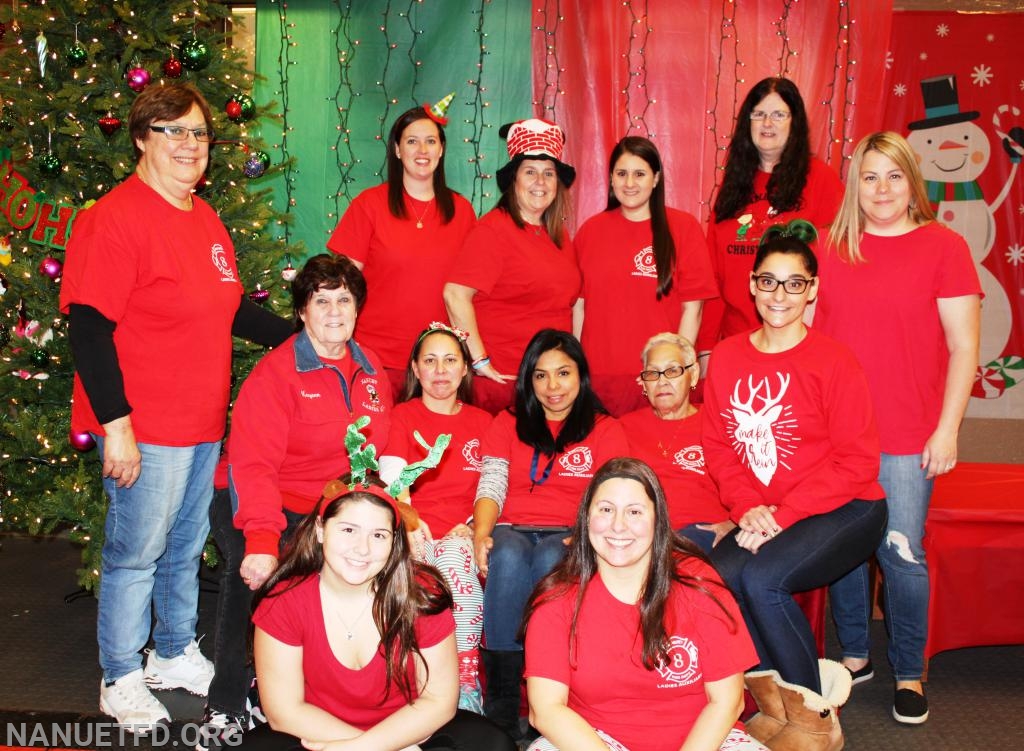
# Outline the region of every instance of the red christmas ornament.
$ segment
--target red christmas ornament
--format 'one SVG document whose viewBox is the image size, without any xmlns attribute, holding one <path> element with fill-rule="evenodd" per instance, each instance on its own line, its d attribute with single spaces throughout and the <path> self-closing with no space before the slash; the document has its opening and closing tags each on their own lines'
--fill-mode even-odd
<svg viewBox="0 0 1024 751">
<path fill-rule="evenodd" d="M 150 82 L 150 74 L 145 68 L 139 67 L 133 67 L 127 71 L 126 75 L 129 88 L 138 93 L 142 91 Z"/>
<path fill-rule="evenodd" d="M 183 69 L 181 61 L 173 55 L 163 63 L 162 68 L 165 75 L 171 78 L 179 78 L 182 74 Z"/>
<path fill-rule="evenodd" d="M 262 304 L 266 302 L 270 296 L 269 290 L 264 290 L 258 283 L 256 289 L 250 292 L 248 296 L 253 303 Z"/>
<path fill-rule="evenodd" d="M 95 447 L 96 443 L 91 434 L 86 431 L 76 431 L 72 429 L 68 435 L 69 444 L 76 450 L 81 452 L 85 452 L 89 451 Z"/>
<path fill-rule="evenodd" d="M 55 258 L 48 256 L 40 263 L 39 270 L 40 273 L 52 280 L 56 280 L 60 278 L 62 271 L 62 265 L 61 261 Z"/>
<path fill-rule="evenodd" d="M 242 110 L 241 104 L 236 101 L 232 100 L 227 102 L 225 109 L 226 114 L 231 120 L 235 121 L 241 118 Z"/>
<path fill-rule="evenodd" d="M 98 123 L 101 130 L 105 135 L 110 136 L 122 127 L 122 122 L 117 116 L 109 115 L 99 118 Z"/>
</svg>

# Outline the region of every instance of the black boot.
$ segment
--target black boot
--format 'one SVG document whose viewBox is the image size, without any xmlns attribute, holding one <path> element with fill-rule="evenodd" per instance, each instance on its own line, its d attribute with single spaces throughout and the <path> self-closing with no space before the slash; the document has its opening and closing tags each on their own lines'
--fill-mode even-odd
<svg viewBox="0 0 1024 751">
<path fill-rule="evenodd" d="M 483 704 L 485 716 L 506 732 L 515 740 L 519 740 L 522 736 L 519 720 L 519 712 L 521 700 L 521 688 L 524 666 L 524 653 L 520 651 L 496 651 L 480 649 L 481 659 L 485 671 L 486 685 Z"/>
</svg>

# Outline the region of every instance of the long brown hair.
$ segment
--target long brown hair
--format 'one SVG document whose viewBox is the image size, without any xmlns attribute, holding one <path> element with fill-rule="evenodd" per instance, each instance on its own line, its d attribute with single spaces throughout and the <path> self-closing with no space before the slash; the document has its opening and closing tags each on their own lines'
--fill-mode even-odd
<svg viewBox="0 0 1024 751">
<path fill-rule="evenodd" d="M 413 107 L 400 115 L 393 124 L 388 137 L 386 155 L 389 212 L 398 219 L 407 219 L 404 195 L 404 169 L 401 161 L 395 152 L 398 147 L 405 129 L 411 124 L 420 120 L 428 120 L 437 127 L 438 135 L 442 148 L 442 153 L 432 176 L 432 184 L 438 210 L 444 224 L 450 223 L 455 214 L 454 192 L 447 186 L 445 172 L 446 136 L 444 128 L 435 120 L 429 117 L 423 107 Z"/>
<path fill-rule="evenodd" d="M 673 585 L 678 584 L 702 593 L 716 603 L 732 626 L 736 626 L 735 620 L 710 588 L 728 591 L 724 584 L 714 580 L 683 573 L 680 564 L 690 557 L 708 562 L 706 555 L 693 543 L 678 535 L 671 529 L 664 493 L 656 474 L 646 463 L 634 458 L 613 458 L 600 467 L 588 485 L 578 510 L 571 543 L 566 556 L 535 588 L 527 604 L 520 632 L 521 640 L 531 615 L 544 603 L 563 598 L 576 587 L 575 605 L 569 634 L 571 659 L 575 659 L 575 641 L 578 615 L 586 589 L 597 572 L 597 556 L 589 538 L 590 507 L 599 486 L 608 480 L 617 478 L 633 480 L 640 483 L 655 509 L 654 534 L 648 571 L 638 605 L 640 612 L 640 629 L 643 640 L 643 665 L 649 670 L 655 669 L 659 661 L 667 660 L 670 645 L 665 627 L 665 612 Z"/>
<path fill-rule="evenodd" d="M 388 510 L 393 520 L 393 541 L 390 553 L 381 571 L 375 576 L 372 584 L 374 595 L 372 615 L 381 638 L 380 649 L 385 656 L 387 681 L 384 698 L 390 695 L 392 686 L 396 685 L 407 702 L 414 700 L 415 687 L 407 669 L 410 658 L 414 656 L 425 666 L 415 635 L 415 621 L 419 615 L 433 615 L 452 607 L 452 597 L 439 572 L 435 568 L 414 561 L 408 546 L 405 524 L 387 501 L 369 492 L 351 491 L 327 503 L 321 514 L 318 505 L 299 525 L 277 568 L 255 595 L 252 604 L 253 612 L 265 598 L 277 597 L 319 573 L 324 566 L 323 547 L 317 539 L 317 528 L 337 515 L 350 503 L 367 502 Z"/>
</svg>

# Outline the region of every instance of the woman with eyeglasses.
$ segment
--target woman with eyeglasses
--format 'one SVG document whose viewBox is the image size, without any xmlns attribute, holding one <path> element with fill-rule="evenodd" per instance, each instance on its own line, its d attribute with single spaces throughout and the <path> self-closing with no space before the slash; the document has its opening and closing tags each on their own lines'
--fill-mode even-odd
<svg viewBox="0 0 1024 751">
<path fill-rule="evenodd" d="M 766 229 L 773 224 L 801 218 L 818 227 L 828 226 L 835 215 L 842 197 L 842 186 L 836 174 L 821 161 L 811 156 L 808 119 L 800 92 L 794 83 L 784 78 L 765 78 L 752 88 L 742 103 L 726 161 L 724 175 L 714 205 L 708 231 L 713 266 L 721 299 L 707 304 L 697 348 L 703 358 L 719 339 L 755 328 L 759 323 L 758 313 L 748 293 L 751 260 Z"/>
<path fill-rule="evenodd" d="M 192 191 L 206 171 L 214 130 L 209 105 L 191 84 L 149 85 L 133 102 L 127 122 L 137 163 L 133 173 L 77 218 L 67 252 L 60 298 L 61 310 L 68 316 L 70 342 L 76 370 L 72 414 L 72 429 L 91 432 L 98 442 L 108 506 L 101 569 L 97 628 L 101 668 L 100 709 L 134 732 L 145 733 L 170 718 L 166 709 L 148 690 L 181 688 L 205 696 L 214 670 L 195 642 L 200 558 L 210 527 L 209 512 L 229 401 L 232 335 L 273 346 L 288 338 L 292 325 L 247 300 L 239 279 L 231 237 L 215 211 Z M 141 653 L 152 633 L 155 645 L 143 669 Z"/>
<path fill-rule="evenodd" d="M 655 334 L 647 341 L 642 354 L 643 369 L 639 375 L 642 390 L 650 405 L 623 416 L 620 420 L 630 445 L 631 455 L 644 461 L 655 470 L 665 491 L 671 527 L 703 549 L 707 554 L 735 526 L 719 499 L 718 490 L 707 472 L 701 440 L 703 411 L 689 400 L 700 378 L 695 349 L 688 340 L 672 332 Z"/>
<path fill-rule="evenodd" d="M 817 659 L 816 643 L 810 624 L 791 595 L 830 584 L 868 559 L 881 539 L 887 515 L 884 493 L 877 481 L 879 440 L 866 378 L 851 350 L 803 324 L 804 311 L 817 294 L 817 261 L 807 242 L 815 235 L 810 224 L 797 220 L 766 232 L 747 282 L 762 322 L 758 328 L 722 341 L 711 354 L 705 391 L 704 447 L 707 464 L 737 530 L 714 547 L 710 558 L 735 595 L 758 652 L 759 664 L 746 681 L 762 712 L 748 725 L 749 734 L 773 748 L 841 749 L 843 740 L 835 710 L 847 700 L 852 683 L 850 673 L 837 662 Z"/>
<path fill-rule="evenodd" d="M 574 308 L 574 333 L 580 338 L 591 366 L 595 389 L 610 412 L 617 417 L 644 405 L 645 399 L 637 390 L 635 372 L 628 364 L 649 337 L 661 331 L 673 331 L 692 342 L 699 331 L 704 301 L 719 294 L 711 269 L 706 239 L 698 221 L 691 214 L 665 205 L 665 176 L 659 151 L 649 139 L 630 135 L 616 143 L 609 160 L 609 184 L 607 209 L 585 221 L 574 240 L 583 283 L 581 294 Z M 619 302 L 615 305 L 606 304 L 612 298 Z"/>
<path fill-rule="evenodd" d="M 544 328 L 530 339 L 518 371 L 515 390 L 515 409 L 499 412 L 482 441 L 483 466 L 475 498 L 473 529 L 476 562 L 487 579 L 484 591 L 484 631 L 487 648 L 480 652 L 486 675 L 484 706 L 486 715 L 518 740 L 522 735 L 519 714 L 523 668 L 523 646 L 517 634 L 532 587 L 561 560 L 581 495 L 598 467 L 610 458 L 628 454 L 628 445 L 618 421 L 608 416 L 591 388 L 588 364 L 578 340 L 568 332 Z"/>
</svg>

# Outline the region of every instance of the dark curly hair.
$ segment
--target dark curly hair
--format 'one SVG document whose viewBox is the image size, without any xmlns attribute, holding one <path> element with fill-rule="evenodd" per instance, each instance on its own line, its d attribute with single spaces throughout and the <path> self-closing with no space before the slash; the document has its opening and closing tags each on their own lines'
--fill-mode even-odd
<svg viewBox="0 0 1024 751">
<path fill-rule="evenodd" d="M 779 162 L 773 169 L 767 185 L 768 201 L 779 212 L 793 211 L 800 207 L 802 194 L 807 182 L 811 159 L 808 118 L 800 92 L 794 83 L 784 78 L 766 78 L 756 84 L 746 96 L 739 111 L 725 166 L 723 181 L 713 206 L 715 223 L 735 217 L 754 200 L 753 183 L 760 161 L 760 155 L 751 137 L 750 115 L 759 102 L 772 93 L 778 94 L 789 108 L 791 115 L 790 131 Z"/>
</svg>

